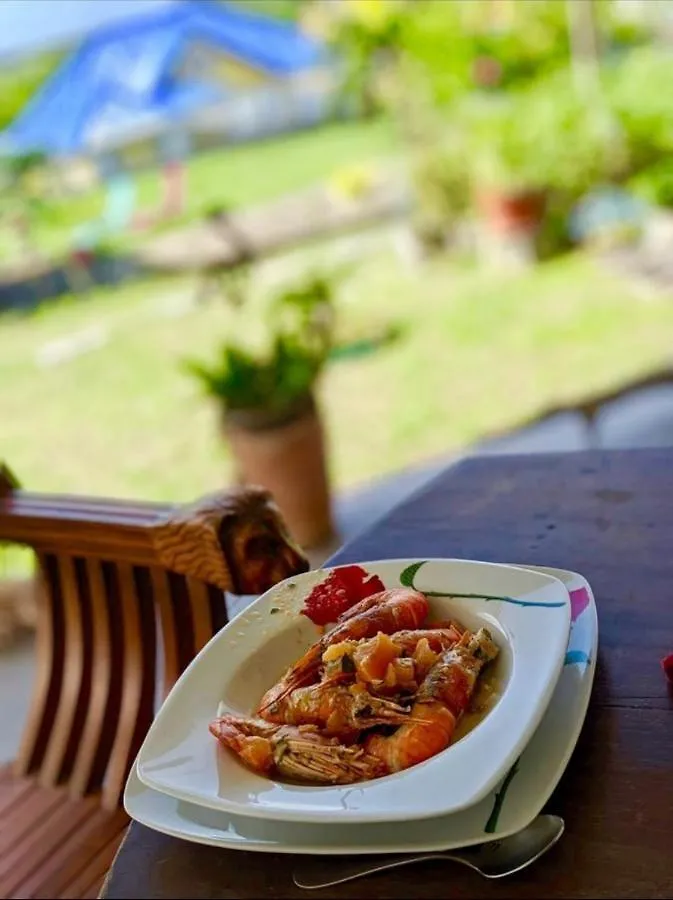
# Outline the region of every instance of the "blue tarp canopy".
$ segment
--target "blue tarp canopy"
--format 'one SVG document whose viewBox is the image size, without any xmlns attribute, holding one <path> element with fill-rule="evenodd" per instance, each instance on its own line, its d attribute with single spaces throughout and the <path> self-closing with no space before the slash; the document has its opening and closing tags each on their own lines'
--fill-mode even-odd
<svg viewBox="0 0 673 900">
<path fill-rule="evenodd" d="M 106 27 L 92 34 L 57 70 L 0 138 L 3 153 L 43 152 L 50 156 L 70 155 L 95 149 L 106 134 L 150 128 L 158 123 L 178 123 L 195 110 L 223 98 L 226 88 L 212 81 L 177 76 L 175 70 L 187 47 L 196 41 L 218 49 L 237 60 L 274 77 L 287 76 L 317 65 L 325 56 L 325 48 L 309 38 L 293 25 L 209 0 L 183 0 L 151 14 Z"/>
</svg>

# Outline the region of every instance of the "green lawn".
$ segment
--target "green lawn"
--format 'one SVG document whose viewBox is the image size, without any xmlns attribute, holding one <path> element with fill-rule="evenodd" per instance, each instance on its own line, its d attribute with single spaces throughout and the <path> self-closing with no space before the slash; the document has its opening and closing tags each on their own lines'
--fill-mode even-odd
<svg viewBox="0 0 673 900">
<path fill-rule="evenodd" d="M 371 356 L 332 364 L 321 388 L 329 428 L 335 484 L 340 488 L 467 445 L 489 431 L 513 425 L 551 403 L 572 399 L 632 377 L 668 355 L 673 324 L 673 298 L 639 300 L 626 284 L 580 256 L 562 258 L 518 275 L 506 275 L 439 262 L 412 276 L 392 254 L 372 255 L 344 292 L 340 313 L 350 328 L 393 318 L 407 328 L 401 340 Z M 225 328 L 254 326 L 254 308 L 239 325 L 220 304 L 170 316 L 194 285 L 189 280 L 139 283 L 118 292 L 102 291 L 89 301 L 55 303 L 30 317 L 0 316 L 0 453 L 31 488 L 137 497 L 187 499 L 228 482 L 232 470 L 227 451 L 219 439 L 216 413 L 179 366 L 183 357 L 209 354 Z M 50 368 L 38 368 L 35 359 L 43 344 L 92 326 L 107 329 L 107 343 L 96 351 Z"/>
<path fill-rule="evenodd" d="M 328 178 L 341 167 L 382 159 L 395 155 L 397 148 L 394 127 L 388 119 L 340 122 L 260 142 L 223 148 L 194 156 L 188 163 L 188 193 L 186 210 L 180 218 L 167 223 L 162 227 L 176 227 L 201 216 L 206 208 L 216 203 L 223 203 L 236 208 L 266 202 Z M 72 235 L 76 226 L 99 217 L 104 207 L 104 194 L 100 188 L 90 192 L 56 201 L 35 229 L 36 243 L 43 252 L 54 255 L 63 254 L 72 244 Z M 137 174 L 138 210 L 150 212 L 157 207 L 161 196 L 160 171 L 146 170 Z M 0 233 L 0 263 L 17 254 L 10 234 Z M 130 249 L 139 238 L 135 232 L 114 240 L 116 244 Z"/>
</svg>

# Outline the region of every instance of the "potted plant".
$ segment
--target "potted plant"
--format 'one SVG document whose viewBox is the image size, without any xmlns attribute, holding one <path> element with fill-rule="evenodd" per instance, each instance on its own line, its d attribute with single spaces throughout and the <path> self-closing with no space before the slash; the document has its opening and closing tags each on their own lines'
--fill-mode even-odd
<svg viewBox="0 0 673 900">
<path fill-rule="evenodd" d="M 501 232 L 514 231 L 535 232 L 539 227 L 550 198 L 557 202 L 559 195 L 575 201 L 596 183 L 612 180 L 621 166 L 623 149 L 617 124 L 606 105 L 582 96 L 567 73 L 556 73 L 539 79 L 526 89 L 515 91 L 500 99 L 490 101 L 479 107 L 470 124 L 477 202 L 490 227 Z"/>
<path fill-rule="evenodd" d="M 331 281 L 323 276 L 311 276 L 299 284 L 280 290 L 268 308 L 268 326 L 266 346 L 261 349 L 251 348 L 235 333 L 225 339 L 213 365 L 189 361 L 188 368 L 219 406 L 223 432 L 233 454 L 239 482 L 260 484 L 272 492 L 295 539 L 306 548 L 316 546 L 329 538 L 333 531 L 325 437 L 321 414 L 316 399 L 316 385 L 332 350 L 334 315 Z"/>
<path fill-rule="evenodd" d="M 471 133 L 474 190 L 477 209 L 483 218 L 488 229 L 503 234 L 534 232 L 540 224 L 544 211 L 547 184 L 538 164 L 538 154 L 530 145 L 530 123 L 525 121 L 515 102 L 509 97 L 504 100 L 489 101 L 488 107 L 470 121 Z"/>
</svg>

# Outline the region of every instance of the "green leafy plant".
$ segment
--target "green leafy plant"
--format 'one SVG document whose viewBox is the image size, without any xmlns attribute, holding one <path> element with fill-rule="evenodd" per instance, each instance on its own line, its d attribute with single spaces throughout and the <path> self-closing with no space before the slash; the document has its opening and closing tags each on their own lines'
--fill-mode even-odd
<svg viewBox="0 0 673 900">
<path fill-rule="evenodd" d="M 381 69 L 396 64 L 398 54 L 402 46 L 402 32 L 405 22 L 406 11 L 404 2 L 391 3 L 386 0 L 381 0 L 373 15 L 362 14 L 361 8 L 354 3 L 350 9 L 345 3 L 339 12 L 334 15 L 330 30 L 329 39 L 333 48 L 343 62 L 344 74 L 342 89 L 343 96 L 353 101 L 358 112 L 363 115 L 372 115 L 381 110 L 384 104 L 379 77 Z"/>
<path fill-rule="evenodd" d="M 44 185 L 45 159 L 44 154 L 33 152 L 5 158 L 0 165 L 0 224 L 9 228 L 14 234 L 25 255 L 35 257 L 41 255 L 35 238 L 36 226 L 49 221 L 53 213 L 53 205 Z"/>
<path fill-rule="evenodd" d="M 470 190 L 468 160 L 460 134 L 451 132 L 443 138 L 423 148 L 416 155 L 412 169 L 416 205 L 415 218 L 417 234 L 427 236 L 431 243 L 435 235 L 440 242 L 444 240 L 447 233 L 468 208 L 470 201 Z"/>
<path fill-rule="evenodd" d="M 666 157 L 644 169 L 631 179 L 628 185 L 635 195 L 650 204 L 669 208 L 673 208 L 673 158 Z"/>
<path fill-rule="evenodd" d="M 516 3 L 509 4 L 505 16 L 493 23 L 493 5 L 483 4 L 485 14 L 490 12 L 490 17 L 482 15 L 481 25 L 472 31 L 473 53 L 476 59 L 490 59 L 496 63 L 500 71 L 499 86 L 508 89 L 524 83 L 554 69 L 567 62 L 569 51 L 568 33 L 565 4 L 561 2 L 546 2 Z"/>
<path fill-rule="evenodd" d="M 268 307 L 267 349 L 259 351 L 246 347 L 238 337 L 230 336 L 222 343 L 215 361 L 209 365 L 194 361 L 187 362 L 187 370 L 198 379 L 206 393 L 220 403 L 226 415 L 243 416 L 252 427 L 269 427 L 289 420 L 312 405 L 314 387 L 329 357 L 332 347 L 334 328 L 333 281 L 325 275 L 310 275 L 305 280 L 280 290 L 272 299 Z"/>
<path fill-rule="evenodd" d="M 622 145 L 618 125 L 606 105 L 583 96 L 579 93 L 569 73 L 561 72 L 537 80 L 529 87 L 471 109 L 468 125 L 473 149 L 470 155 L 475 164 L 475 178 L 488 185 L 511 190 L 529 190 L 560 191 L 577 197 L 597 182 L 611 180 L 622 165 Z"/>
<path fill-rule="evenodd" d="M 627 151 L 629 172 L 634 173 L 659 161 L 663 156 L 673 153 L 673 68 L 668 48 L 645 47 L 633 51 L 607 73 L 606 92 L 611 110 L 621 128 Z"/>
</svg>

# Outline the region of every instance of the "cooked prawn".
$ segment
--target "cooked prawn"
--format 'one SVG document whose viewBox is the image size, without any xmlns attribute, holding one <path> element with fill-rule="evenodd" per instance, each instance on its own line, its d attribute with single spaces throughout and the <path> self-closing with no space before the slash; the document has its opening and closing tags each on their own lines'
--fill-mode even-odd
<svg viewBox="0 0 673 900">
<path fill-rule="evenodd" d="M 486 628 L 482 628 L 472 636 L 466 633 L 460 643 L 444 653 L 430 671 L 420 687 L 411 711 L 410 722 L 399 727 L 390 737 L 377 734 L 368 736 L 365 742 L 365 749 L 384 763 L 389 772 L 397 772 L 424 761 L 448 747 L 452 739 L 457 721 L 466 709 L 482 668 L 497 656 L 499 651 Z"/>
<path fill-rule="evenodd" d="M 247 766 L 256 772 L 267 775 L 276 774 L 290 779 L 319 783 L 346 784 L 385 775 L 385 765 L 359 745 L 345 746 L 336 739 L 322 736 L 314 726 L 275 725 L 263 720 L 232 715 L 223 715 L 210 723 L 209 729 L 222 745 L 234 751 Z"/>
<path fill-rule="evenodd" d="M 297 725 L 312 724 L 320 727 L 324 734 L 346 737 L 367 728 L 379 725 L 400 725 L 409 719 L 409 709 L 391 701 L 372 696 L 363 685 L 355 683 L 349 686 L 322 682 L 296 689 L 278 701 L 265 712 L 266 721 L 280 724 Z"/>
<path fill-rule="evenodd" d="M 265 718 L 267 711 L 272 711 L 274 705 L 297 688 L 317 681 L 323 652 L 330 645 L 347 640 L 358 640 L 375 636 L 379 632 L 390 634 L 400 630 L 418 628 L 427 616 L 429 608 L 427 598 L 420 592 L 407 588 L 398 588 L 384 591 L 366 598 L 340 616 L 333 628 L 307 650 L 303 656 L 291 666 L 277 683 L 264 694 L 257 713 Z"/>
</svg>

